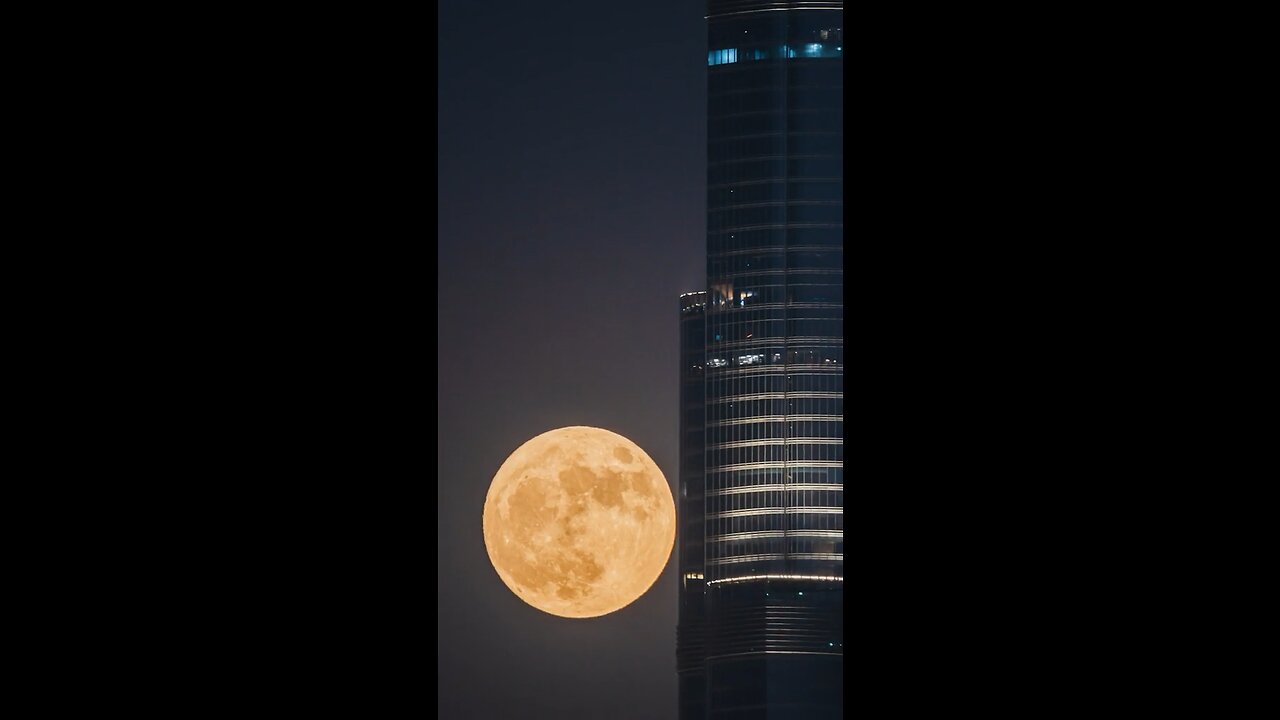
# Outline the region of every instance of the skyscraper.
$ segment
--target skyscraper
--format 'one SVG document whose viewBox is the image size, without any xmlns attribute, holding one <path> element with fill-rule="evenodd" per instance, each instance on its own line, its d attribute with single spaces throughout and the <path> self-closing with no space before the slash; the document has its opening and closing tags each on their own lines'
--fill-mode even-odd
<svg viewBox="0 0 1280 720">
<path fill-rule="evenodd" d="M 843 1 L 708 0 L 707 289 L 681 296 L 680 612 L 678 658 L 680 718 L 818 718 L 841 717 L 843 650 Z"/>
</svg>

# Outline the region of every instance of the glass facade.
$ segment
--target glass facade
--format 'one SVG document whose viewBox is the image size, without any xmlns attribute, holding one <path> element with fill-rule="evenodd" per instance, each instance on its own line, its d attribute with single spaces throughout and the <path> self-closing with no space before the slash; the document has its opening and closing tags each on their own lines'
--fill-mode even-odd
<svg viewBox="0 0 1280 720">
<path fill-rule="evenodd" d="M 765 2 L 758 0 L 709 0 L 708 11 L 707 291 L 681 297 L 682 359 L 680 606 L 678 660 L 681 718 L 839 717 L 842 709 L 843 580 L 843 2 Z"/>
</svg>

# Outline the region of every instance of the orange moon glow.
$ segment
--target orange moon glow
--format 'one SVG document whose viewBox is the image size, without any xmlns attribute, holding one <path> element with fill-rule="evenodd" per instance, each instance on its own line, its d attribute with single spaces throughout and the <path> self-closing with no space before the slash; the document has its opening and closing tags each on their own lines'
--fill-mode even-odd
<svg viewBox="0 0 1280 720">
<path fill-rule="evenodd" d="M 675 505 L 665 475 L 642 449 L 626 438 L 599 428 L 578 426 L 551 430 L 524 443 L 503 463 L 492 481 L 484 506 L 483 531 L 488 555 L 501 580 L 523 601 L 544 612 L 567 618 L 597 617 L 619 610 L 642 596 L 659 577 L 672 551 L 675 537 Z"/>
</svg>

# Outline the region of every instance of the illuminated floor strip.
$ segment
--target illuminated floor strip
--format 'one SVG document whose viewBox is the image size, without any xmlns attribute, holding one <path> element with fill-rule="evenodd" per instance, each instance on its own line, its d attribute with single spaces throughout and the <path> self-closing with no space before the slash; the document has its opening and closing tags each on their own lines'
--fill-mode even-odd
<svg viewBox="0 0 1280 720">
<path fill-rule="evenodd" d="M 803 414 L 805 415 L 761 415 L 748 418 L 717 421 L 710 422 L 708 425 L 721 427 L 726 426 L 751 425 L 790 421 L 800 422 L 821 421 L 843 422 L 843 415 Z"/>
<path fill-rule="evenodd" d="M 777 491 L 793 491 L 816 490 L 843 491 L 843 483 L 782 483 L 781 482 L 708 490 L 706 496 L 720 496 Z"/>
<path fill-rule="evenodd" d="M 756 580 L 807 580 L 843 582 L 844 577 L 828 576 L 816 576 L 781 574 L 767 574 L 761 575 L 731 577 L 708 581 L 707 585 L 726 583 L 744 582 Z"/>
<path fill-rule="evenodd" d="M 714 512 L 706 513 L 706 519 L 713 519 L 768 515 L 779 515 L 786 514 L 790 515 L 803 514 L 843 514 L 843 507 L 827 506 L 792 506 L 787 508 L 779 507 L 771 507 Z"/>
<path fill-rule="evenodd" d="M 789 392 L 767 392 L 744 394 L 735 394 L 711 399 L 707 401 L 707 405 L 730 403 L 752 400 L 777 400 L 800 399 L 840 399 L 844 397 L 843 392 L 829 391 L 791 391 Z"/>
<path fill-rule="evenodd" d="M 707 445 L 707 449 L 728 449 L 750 447 L 770 447 L 784 445 L 839 445 L 844 443 L 843 438 L 823 437 L 794 437 L 786 438 L 776 437 L 752 440 L 738 441 L 714 442 Z"/>
<path fill-rule="evenodd" d="M 820 537 L 825 538 L 843 538 L 843 530 L 820 530 L 805 528 L 794 528 L 786 531 L 782 530 L 748 531 L 729 533 L 717 535 L 716 534 L 708 535 L 706 541 L 712 543 L 717 542 L 787 537 L 800 538 Z"/>
<path fill-rule="evenodd" d="M 789 467 L 793 469 L 799 467 L 803 469 L 814 468 L 843 468 L 843 461 L 837 460 L 828 461 L 824 460 L 808 460 L 798 459 L 789 461 L 780 460 L 774 461 L 763 461 L 722 465 L 712 468 L 709 472 L 721 472 L 766 469 L 783 469 Z"/>
<path fill-rule="evenodd" d="M 843 555 L 834 553 L 762 553 L 749 555 L 740 555 L 705 560 L 705 564 L 709 566 L 725 565 L 748 562 L 756 562 L 774 560 L 780 560 L 784 558 L 789 558 L 799 560 L 822 560 L 843 562 Z"/>
</svg>

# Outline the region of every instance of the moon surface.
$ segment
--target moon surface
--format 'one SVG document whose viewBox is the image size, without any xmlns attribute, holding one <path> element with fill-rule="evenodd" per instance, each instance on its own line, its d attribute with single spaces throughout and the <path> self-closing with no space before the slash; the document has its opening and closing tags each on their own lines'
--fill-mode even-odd
<svg viewBox="0 0 1280 720">
<path fill-rule="evenodd" d="M 484 506 L 483 531 L 488 556 L 502 581 L 522 600 L 540 610 L 565 618 L 597 617 L 621 609 L 643 595 L 661 574 L 673 549 L 675 534 L 675 508 L 671 490 L 661 470 L 639 446 L 620 435 L 594 427 L 575 426 L 548 431 L 524 443 L 503 463 L 491 483 Z"/>
</svg>

